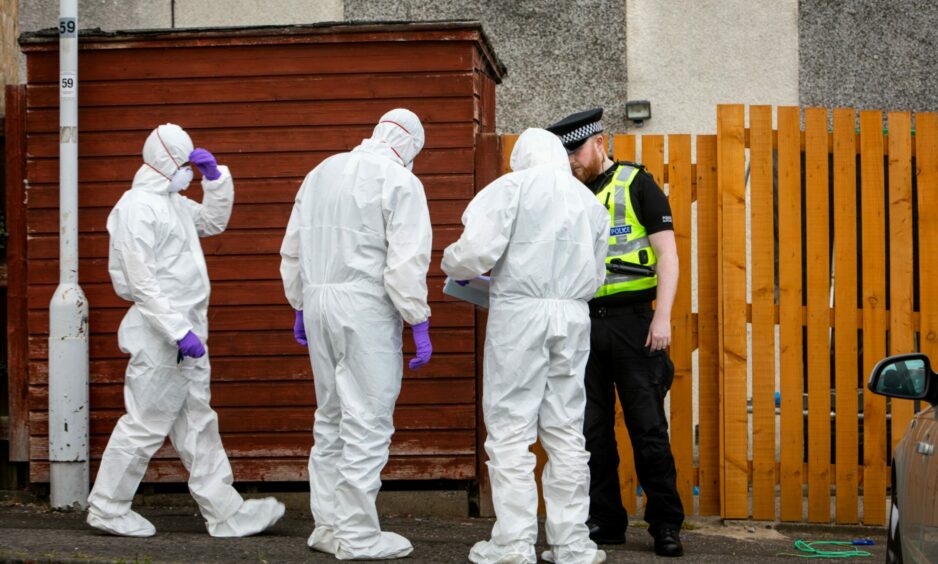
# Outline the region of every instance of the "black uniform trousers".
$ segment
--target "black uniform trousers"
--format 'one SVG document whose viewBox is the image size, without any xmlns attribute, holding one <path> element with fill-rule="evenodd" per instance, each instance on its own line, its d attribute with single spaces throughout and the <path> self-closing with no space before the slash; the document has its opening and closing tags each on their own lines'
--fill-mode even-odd
<svg viewBox="0 0 938 564">
<path fill-rule="evenodd" d="M 670 446 L 664 400 L 673 380 L 674 368 L 665 351 L 652 352 L 644 346 L 653 314 L 649 302 L 608 308 L 591 306 L 591 350 L 585 375 L 586 401 L 584 428 L 587 449 L 590 453 L 590 520 L 609 532 L 624 531 L 628 524 L 628 514 L 622 503 L 618 473 L 619 458 L 614 431 L 616 391 L 623 407 L 624 417 L 633 448 L 637 475 L 647 500 L 644 517 L 653 536 L 663 525 L 679 531 L 684 519 L 683 506 L 676 488 L 676 470 Z"/>
</svg>

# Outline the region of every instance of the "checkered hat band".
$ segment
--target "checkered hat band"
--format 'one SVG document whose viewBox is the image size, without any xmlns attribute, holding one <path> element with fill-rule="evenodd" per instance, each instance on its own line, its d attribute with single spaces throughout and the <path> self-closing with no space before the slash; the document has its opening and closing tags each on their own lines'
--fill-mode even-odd
<svg viewBox="0 0 938 564">
<path fill-rule="evenodd" d="M 602 121 L 597 121 L 580 127 L 559 137 L 563 145 L 583 140 L 603 131 Z"/>
</svg>

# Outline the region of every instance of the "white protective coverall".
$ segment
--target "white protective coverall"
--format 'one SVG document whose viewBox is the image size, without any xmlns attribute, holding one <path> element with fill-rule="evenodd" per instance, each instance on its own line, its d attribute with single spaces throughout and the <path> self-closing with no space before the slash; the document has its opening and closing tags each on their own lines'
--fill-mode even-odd
<svg viewBox="0 0 938 564">
<path fill-rule="evenodd" d="M 491 269 L 490 307 L 484 353 L 483 414 L 488 435 L 485 443 L 496 518 L 490 541 L 481 541 L 472 548 L 468 559 L 478 563 L 536 563 L 537 510 L 538 500 L 534 477 L 535 457 L 528 449 L 539 438 L 549 458 L 542 475 L 546 515 L 546 535 L 557 563 L 603 562 L 605 556 L 588 537 L 589 483 L 588 456 L 582 431 L 585 405 L 584 372 L 590 348 L 590 322 L 587 304 L 604 280 L 610 216 L 592 193 L 572 175 L 567 155 L 556 135 L 541 129 L 528 129 L 520 136 L 509 160 L 513 171 L 488 185 L 472 199 L 461 220 L 466 227 L 460 239 L 445 250 L 441 268 L 455 280 L 470 280 Z"/>
<path fill-rule="evenodd" d="M 106 448 L 89 499 L 88 523 L 116 535 L 150 536 L 156 531 L 150 523 L 130 508 L 132 500 L 150 459 L 168 436 L 189 474 L 188 485 L 213 536 L 244 536 L 263 531 L 283 515 L 284 505 L 271 498 L 245 501 L 232 486 L 232 472 L 219 435 L 217 415 L 210 406 L 210 366 L 208 355 L 177 361 L 177 342 L 191 330 L 205 344 L 208 336 L 207 317 L 210 283 L 199 237 L 216 235 L 224 231 L 232 210 L 234 191 L 228 167 L 218 166 L 221 176 L 213 181 L 202 179 L 204 198 L 201 204 L 170 191 L 170 178 L 194 149 L 189 135 L 177 125 L 165 124 L 153 131 L 146 140 L 143 152 L 144 163 L 136 173 L 131 190 L 126 191 L 108 216 L 107 227 L 110 236 L 109 271 L 116 294 L 133 303 L 123 319 L 118 332 L 120 350 L 131 355 L 125 374 L 125 413 L 116 424 Z"/>
<path fill-rule="evenodd" d="M 408 110 L 395 109 L 382 116 L 370 139 L 366 139 L 352 151 L 329 157 L 309 173 L 300 187 L 281 249 L 281 271 L 287 299 L 296 311 L 302 309 L 314 377 L 317 402 L 309 467 L 312 512 L 316 526 L 307 544 L 342 559 L 398 558 L 408 555 L 414 548 L 404 537 L 380 530 L 375 501 L 380 485 L 380 472 L 387 462 L 393 427 L 392 417 L 402 380 L 402 320 L 413 326 L 429 318 L 426 279 L 431 253 L 431 224 L 423 185 L 409 170 L 425 139 L 419 118 Z"/>
</svg>

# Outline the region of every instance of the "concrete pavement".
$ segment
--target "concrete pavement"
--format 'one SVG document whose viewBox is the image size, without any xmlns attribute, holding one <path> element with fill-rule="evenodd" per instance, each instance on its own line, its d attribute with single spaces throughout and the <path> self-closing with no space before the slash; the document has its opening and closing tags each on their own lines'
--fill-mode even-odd
<svg viewBox="0 0 938 564">
<path fill-rule="evenodd" d="M 334 557 L 309 550 L 304 542 L 313 528 L 309 512 L 288 499 L 288 511 L 283 520 L 265 534 L 244 539 L 214 539 L 208 535 L 194 505 L 185 502 L 175 506 L 136 505 L 135 509 L 154 523 L 158 535 L 147 539 L 131 539 L 102 534 L 85 525 L 83 514 L 51 511 L 45 504 L 8 498 L 0 504 L 0 562 L 111 562 L 134 563 L 194 562 L 218 563 L 239 562 L 273 563 L 278 562 L 335 562 Z M 784 528 L 782 533 L 772 524 L 742 522 L 724 523 L 716 519 L 696 519 L 689 522 L 682 536 L 687 556 L 677 562 L 748 563 L 790 562 L 790 558 L 778 553 L 794 553 L 794 539 L 817 540 L 848 540 L 860 537 L 874 538 L 876 545 L 867 548 L 874 556 L 855 560 L 878 562 L 885 560 L 884 530 L 879 528 L 841 529 L 829 527 Z M 465 518 L 451 515 L 430 517 L 398 514 L 382 517 L 383 528 L 405 535 L 416 549 L 406 563 L 432 563 L 467 562 L 466 557 L 473 543 L 488 537 L 493 520 Z M 654 555 L 652 541 L 639 522 L 629 530 L 627 545 L 606 547 L 609 563 L 667 561 Z M 545 548 L 542 530 L 538 553 Z M 418 499 L 425 492 L 414 492 L 413 496 Z M 175 500 L 185 500 L 185 496 L 176 496 Z"/>
</svg>

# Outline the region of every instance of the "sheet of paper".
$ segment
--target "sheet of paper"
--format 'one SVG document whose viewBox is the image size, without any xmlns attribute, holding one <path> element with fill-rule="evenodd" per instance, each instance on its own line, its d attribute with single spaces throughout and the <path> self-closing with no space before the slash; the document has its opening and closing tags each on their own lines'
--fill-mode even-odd
<svg viewBox="0 0 938 564">
<path fill-rule="evenodd" d="M 466 286 L 462 286 L 447 277 L 443 289 L 444 294 L 451 296 L 456 298 L 479 306 L 485 308 L 489 308 L 489 292 L 490 282 L 489 277 L 483 276 L 470 281 Z"/>
</svg>

